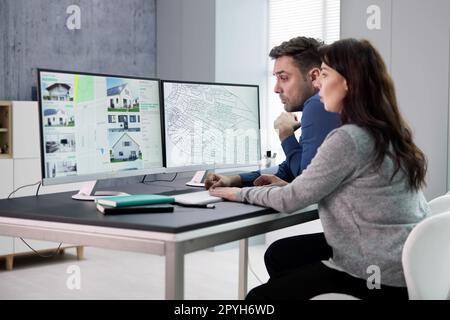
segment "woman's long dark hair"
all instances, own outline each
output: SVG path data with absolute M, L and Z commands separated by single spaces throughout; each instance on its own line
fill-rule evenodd
M 322 47 L 319 50 L 322 61 L 342 75 L 347 81 L 348 91 L 343 103 L 343 108 L 341 112 L 341 118 L 342 124 L 354 124 L 367 129 L 375 139 L 374 164 L 379 169 L 386 155 L 394 161 L 395 169 L 391 180 L 401 168 L 409 178 L 409 185 L 411 189 L 417 190 L 425 184 L 425 178 L 427 167 L 427 163 L 424 153 L 413 143 L 411 131 L 399 111 L 393 81 L 389 75 L 385 64 L 380 54 L 368 40 L 344 39 Z

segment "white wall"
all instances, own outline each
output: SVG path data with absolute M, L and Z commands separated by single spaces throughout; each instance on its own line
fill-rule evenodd
M 390 69 L 396 88 L 397 96 L 401 111 L 413 130 L 415 141 L 420 148 L 424 151 L 428 159 L 427 187 L 424 191 L 428 200 L 446 192 L 448 188 L 448 157 L 449 141 L 448 137 L 449 107 L 449 89 L 450 3 L 446 0 L 341 0 L 341 38 L 353 37 L 369 39 L 378 47 Z M 369 5 L 378 5 L 381 10 L 381 30 L 368 30 L 366 24 L 368 16 L 366 10 Z
M 369 39 L 377 48 L 380 52 L 385 60 L 386 64 L 390 71 L 391 59 L 391 48 L 392 38 L 391 25 L 392 21 L 391 17 L 392 13 L 392 0 L 341 0 L 341 39 L 351 37 L 360 39 L 363 38 Z M 381 30 L 369 30 L 366 26 L 367 17 L 366 10 L 371 5 L 376 5 L 380 7 L 381 11 Z
M 411 0 L 394 0 L 393 4 L 392 39 L 392 73 L 396 86 L 399 103 L 404 115 L 413 128 L 417 144 L 426 154 L 429 160 L 426 195 L 429 199 L 442 194 L 448 190 L 447 178 L 448 118 L 449 102 L 448 98 L 449 86 L 449 34 L 450 2 L 446 0 L 433 0 L 429 1 Z
M 267 42 L 267 0 L 216 0 L 215 69 L 215 81 L 222 82 L 256 84 L 260 86 L 261 134 L 262 140 L 262 150 L 266 150 L 266 138 L 267 118 L 266 111 L 268 107 L 266 101 L 267 80 L 266 78 L 267 62 L 269 50 Z M 272 130 L 271 124 L 268 130 Z
M 267 43 L 267 0 L 214 0 L 157 0 L 157 64 L 157 76 L 166 79 L 173 79 L 197 81 L 255 84 L 260 85 L 260 104 L 261 110 L 266 111 L 266 72 L 269 49 Z M 268 128 L 265 111 L 261 115 L 261 127 Z M 263 142 L 262 150 L 265 150 L 266 133 L 262 132 Z M 269 125 L 271 131 L 273 126 Z

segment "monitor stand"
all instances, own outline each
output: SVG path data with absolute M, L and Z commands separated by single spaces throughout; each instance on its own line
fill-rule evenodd
M 128 195 L 127 193 L 116 191 L 99 191 L 93 192 L 95 187 L 97 183 L 97 181 L 93 181 L 88 183 L 87 183 L 82 186 L 78 193 L 72 196 L 72 199 L 76 200 L 89 201 L 93 201 L 98 197 L 109 196 Z
M 205 183 L 204 182 L 207 176 L 208 170 L 202 170 L 200 171 L 196 171 L 196 172 L 193 177 L 190 181 L 186 183 L 187 186 L 198 187 L 205 187 Z

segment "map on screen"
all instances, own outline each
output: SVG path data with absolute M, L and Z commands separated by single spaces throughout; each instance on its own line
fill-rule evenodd
M 167 167 L 181 167 L 203 165 L 226 165 L 230 166 L 251 165 L 258 163 L 260 149 L 259 138 L 259 93 L 258 86 L 252 85 L 244 85 L 163 81 L 166 149 L 166 155 Z

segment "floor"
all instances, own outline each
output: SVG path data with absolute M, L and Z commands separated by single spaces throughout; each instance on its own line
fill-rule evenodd
M 75 249 L 68 249 L 64 255 L 58 255 L 51 259 L 34 256 L 15 258 L 13 271 L 5 271 L 4 261 L 0 261 L 0 300 L 11 299 L 164 299 L 164 257 L 152 255 L 85 247 L 85 260 L 77 261 Z M 209 299 L 237 300 L 238 284 L 238 247 L 234 248 L 198 251 L 185 256 L 185 299 Z M 249 246 L 249 257 L 250 263 L 248 275 L 248 285 L 249 289 L 267 281 L 268 277 L 263 260 L 264 253 L 267 247 L 263 244 Z

